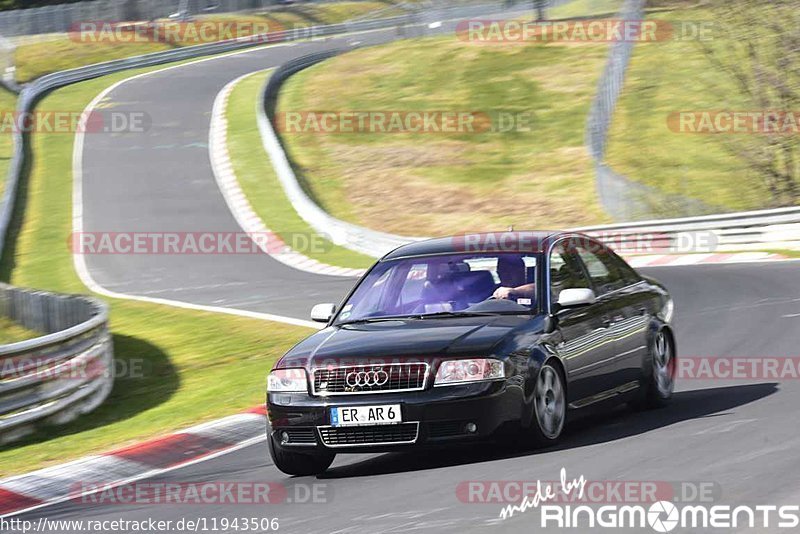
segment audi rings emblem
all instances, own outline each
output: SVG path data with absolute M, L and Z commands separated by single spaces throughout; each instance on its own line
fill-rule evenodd
M 375 369 L 373 370 L 352 372 L 348 373 L 345 379 L 346 385 L 351 388 L 360 387 L 373 387 L 385 385 L 389 379 L 388 373 L 382 369 Z

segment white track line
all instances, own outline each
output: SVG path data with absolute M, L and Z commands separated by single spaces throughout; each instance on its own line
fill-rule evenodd
M 135 476 L 106 485 L 88 490 L 83 492 L 71 494 L 54 500 L 46 502 L 27 508 L 15 511 L 1 517 L 11 517 L 51 506 L 57 504 L 73 500 L 101 492 L 111 488 L 114 488 L 150 478 L 217 458 L 240 450 L 255 444 L 266 440 L 266 435 L 248 439 L 223 450 L 208 454 L 183 463 L 165 468 L 160 468 L 152 469 Z
M 230 95 L 236 86 L 246 78 L 264 72 L 263 69 L 239 77 L 227 84 L 217 95 L 214 102 L 209 133 L 209 151 L 212 170 L 219 188 L 229 208 L 240 227 L 248 234 L 257 235 L 270 234 L 269 244 L 260 239 L 257 243 L 264 252 L 274 259 L 290 267 L 315 274 L 335 276 L 358 277 L 364 273 L 364 269 L 352 269 L 325 264 L 291 249 L 288 245 L 284 245 L 282 252 L 270 252 L 270 245 L 283 244 L 280 237 L 269 229 L 253 208 L 239 183 L 229 154 L 227 138 L 228 129 L 227 108 Z M 256 108 L 263 103 L 256 99 Z M 279 190 L 277 194 L 284 195 L 283 191 Z

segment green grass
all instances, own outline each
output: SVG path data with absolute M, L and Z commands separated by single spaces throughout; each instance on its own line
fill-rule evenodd
M 636 45 L 626 83 L 614 117 L 609 137 L 607 161 L 616 170 L 632 179 L 669 193 L 676 193 L 731 210 L 745 210 L 765 207 L 769 194 L 763 183 L 749 171 L 731 149 L 732 136 L 673 133 L 668 127 L 667 118 L 670 113 L 682 111 L 731 109 L 747 110 L 752 108 L 727 78 L 710 64 L 696 41 L 670 41 Z M 712 15 L 702 8 L 657 14 L 655 18 L 674 21 L 707 19 Z
M 246 78 L 236 86 L 230 96 L 226 112 L 228 121 L 228 149 L 238 181 L 254 209 L 270 230 L 274 231 L 287 243 L 292 243 L 294 237 L 316 235 L 304 220 L 298 215 L 285 195 L 268 156 L 263 148 L 256 118 L 256 107 L 260 105 L 261 89 L 265 81 L 266 71 Z M 330 265 L 358 268 L 366 268 L 375 262 L 372 258 L 326 242 L 320 251 L 312 249 L 299 251 L 312 258 Z
M 84 43 L 72 41 L 65 37 L 22 45 L 17 48 L 15 58 L 17 69 L 16 74 L 18 82 L 25 83 L 47 74 L 79 67 L 86 65 L 119 59 L 131 56 L 167 50 L 172 49 L 170 45 L 163 43 Z
M 762 251 L 765 252 L 780 255 L 792 259 L 800 259 L 800 250 L 784 249 L 766 249 Z
M 549 18 L 566 18 L 582 16 L 591 16 L 609 14 L 615 14 L 619 12 L 625 0 L 574 0 L 566 4 L 548 9 L 547 14 Z
M 17 78 L 19 82 L 26 82 L 50 73 L 95 63 L 166 50 L 186 45 L 199 44 L 194 42 L 87 42 L 70 39 L 68 35 L 62 34 L 41 42 L 29 42 L 20 44 L 16 51 Z M 384 1 L 344 1 L 330 4 L 289 6 L 254 14 L 224 14 L 200 16 L 197 20 L 210 21 L 235 21 L 248 24 L 253 23 L 279 29 L 313 25 L 338 23 L 380 9 L 386 8 L 391 3 Z M 395 13 L 390 12 L 385 16 L 390 16 Z
M 6 317 L 0 317 L 0 345 L 3 345 L 23 341 L 41 336 L 43 334 L 28 329 L 18 324 L 12 320 Z
M 231 414 L 263 402 L 266 375 L 273 362 L 293 344 L 309 333 L 309 329 L 226 315 L 193 311 L 152 304 L 111 299 L 111 321 L 116 359 L 126 365 L 140 366 L 143 374 L 118 378 L 109 400 L 95 412 L 65 426 L 48 428 L 17 444 L 0 449 L 0 476 L 18 473 L 102 451 L 173 431 L 192 424 Z M 30 176 L 21 190 L 25 209 L 12 257 L 4 257 L 4 271 L 11 273 L 10 282 L 16 285 L 70 293 L 87 293 L 73 269 L 67 239 L 71 232 L 71 165 L 73 137 L 61 134 L 35 134 L 34 155 Z M 90 100 L 105 87 L 137 72 L 128 72 L 64 88 L 50 95 L 40 105 L 41 110 L 83 110 Z
M 440 235 L 476 230 L 495 230 L 509 227 L 568 227 L 607 221 L 596 199 L 592 164 L 583 143 L 586 115 L 608 52 L 604 44 L 555 44 L 529 43 L 503 47 L 471 43 L 448 37 L 400 42 L 351 52 L 292 76 L 281 94 L 278 111 L 476 111 L 494 114 L 500 111 L 533 116 L 531 131 L 437 134 L 343 134 L 291 133 L 283 135 L 298 174 L 320 205 L 335 216 L 375 229 L 408 235 Z

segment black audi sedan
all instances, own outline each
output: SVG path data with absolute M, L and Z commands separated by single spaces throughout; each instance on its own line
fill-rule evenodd
M 670 402 L 674 385 L 675 339 L 671 324 L 673 302 L 663 285 L 640 275 L 605 244 L 583 234 L 559 232 L 506 232 L 491 234 L 474 234 L 416 242 L 401 247 L 384 256 L 364 275 L 340 305 L 320 304 L 312 309 L 312 319 L 328 326 L 296 345 L 278 361 L 268 378 L 269 451 L 278 469 L 290 475 L 311 475 L 326 471 L 337 453 L 380 452 L 523 435 L 534 445 L 549 445 L 560 438 L 570 413 L 626 402 L 638 407 L 658 407 Z

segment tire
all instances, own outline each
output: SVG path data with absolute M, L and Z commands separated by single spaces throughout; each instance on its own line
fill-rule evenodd
M 637 399 L 631 403 L 634 408 L 639 410 L 666 407 L 671 401 L 674 388 L 676 363 L 674 342 L 670 333 L 667 329 L 661 329 L 655 335 L 650 345 L 644 367 L 645 375 Z
M 276 467 L 285 474 L 296 476 L 312 476 L 322 474 L 332 463 L 335 457 L 335 453 L 321 452 L 317 451 L 309 452 L 301 452 L 287 451 L 275 443 L 274 437 L 271 434 L 268 438 L 268 443 L 270 455 Z
M 532 443 L 536 446 L 549 446 L 558 442 L 566 424 L 567 413 L 566 390 L 563 376 L 559 369 L 546 362 L 541 368 L 537 377 L 533 397 L 534 408 L 533 413 L 533 419 L 529 432 Z

